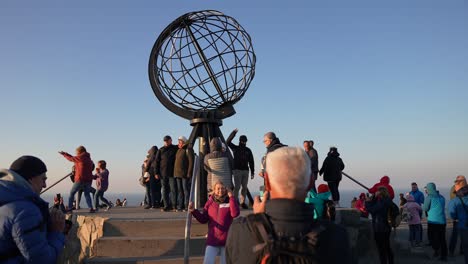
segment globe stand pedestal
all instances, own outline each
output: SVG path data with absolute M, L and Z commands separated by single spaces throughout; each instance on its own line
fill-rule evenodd
M 195 117 L 191 121 L 191 126 L 193 126 L 191 134 L 188 140 L 188 144 L 193 148 L 196 140 L 199 139 L 199 174 L 199 183 L 195 192 L 199 198 L 195 200 L 197 208 L 203 207 L 208 198 L 208 191 L 207 172 L 204 168 L 204 158 L 206 154 L 210 153 L 210 149 L 209 144 L 212 138 L 219 137 L 224 144 L 225 140 L 220 129 L 222 125 L 222 120 L 217 118 L 219 115 L 219 109 L 207 112 L 198 112 Z M 231 105 L 230 110 L 235 112 Z M 230 151 L 227 155 L 231 156 Z

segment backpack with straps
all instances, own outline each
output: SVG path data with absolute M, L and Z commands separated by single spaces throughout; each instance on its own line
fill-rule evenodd
M 325 230 L 325 226 L 315 223 L 311 224 L 311 230 L 306 234 L 297 237 L 283 236 L 276 233 L 267 215 L 265 213 L 248 215 L 246 218 L 249 225 L 253 231 L 257 243 L 253 248 L 253 253 L 257 255 L 257 263 L 265 264 L 270 263 L 280 264 L 285 263 L 314 264 L 319 263 L 317 252 L 317 246 L 320 233 Z

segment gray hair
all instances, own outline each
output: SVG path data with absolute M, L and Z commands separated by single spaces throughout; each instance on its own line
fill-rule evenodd
M 298 147 L 282 147 L 268 154 L 266 158 L 266 164 L 268 164 L 266 169 L 271 187 L 276 192 L 283 196 L 292 197 L 298 197 L 306 193 L 310 182 L 311 170 L 310 159 L 304 150 Z

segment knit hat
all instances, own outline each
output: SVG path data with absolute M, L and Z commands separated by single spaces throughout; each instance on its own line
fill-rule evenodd
M 47 170 L 46 166 L 39 158 L 32 156 L 22 156 L 16 160 L 11 164 L 10 169 L 11 170 L 22 176 L 23 178 L 28 179 L 35 177 L 44 173 L 48 171 Z
M 184 144 L 187 140 L 187 138 L 183 136 L 181 136 L 177 138 L 179 139 L 177 140 L 180 140 L 184 142 Z
M 239 141 L 242 142 L 247 142 L 247 137 L 245 135 L 241 135 L 239 138 Z
M 329 192 L 329 188 L 328 185 L 324 184 L 320 184 L 317 189 L 318 191 L 318 193 L 322 193 Z

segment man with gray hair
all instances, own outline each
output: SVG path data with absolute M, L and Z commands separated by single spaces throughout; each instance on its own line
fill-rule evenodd
M 239 218 L 234 221 L 229 231 L 226 247 L 226 263 L 240 263 L 244 264 L 259 263 L 272 257 L 272 263 L 279 259 L 287 263 L 312 263 L 350 263 L 350 248 L 347 234 L 345 229 L 331 222 L 320 222 L 314 221 L 314 209 L 313 204 L 308 204 L 304 202 L 311 184 L 311 170 L 310 159 L 302 149 L 297 147 L 281 147 L 266 156 L 267 167 L 264 176 L 266 189 L 262 201 L 257 195 L 254 205 L 254 214 Z M 276 249 L 275 252 L 271 251 L 274 245 Z

